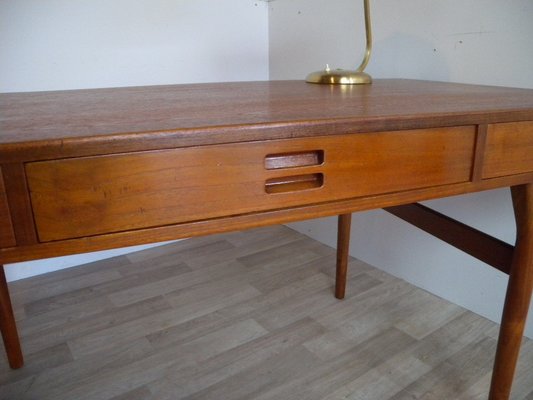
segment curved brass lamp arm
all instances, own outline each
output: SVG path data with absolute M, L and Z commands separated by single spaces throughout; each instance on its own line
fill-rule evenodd
M 372 49 L 372 37 L 369 0 L 364 0 L 365 31 L 366 33 L 366 51 L 361 65 L 355 70 L 345 70 L 339 69 L 331 70 L 327 64 L 325 70 L 314 72 L 310 74 L 306 77 L 306 81 L 310 83 L 327 84 L 355 85 L 362 84 L 368 84 L 372 83 L 372 79 L 370 75 L 364 72 L 364 70 L 369 62 Z
M 366 43 L 366 48 L 364 58 L 362 62 L 356 71 L 359 72 L 363 72 L 369 62 L 372 50 L 372 33 L 371 24 L 370 11 L 369 0 L 364 0 L 364 15 L 365 21 Z

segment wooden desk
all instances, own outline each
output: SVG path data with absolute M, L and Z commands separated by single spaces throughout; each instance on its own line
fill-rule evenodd
M 173 239 L 331 215 L 340 215 L 336 296 L 344 296 L 350 212 L 382 207 L 511 275 L 491 388 L 490 399 L 508 399 L 533 286 L 533 90 L 512 89 L 404 80 L 382 80 L 370 86 L 325 86 L 294 82 L 229 83 L 11 94 L 0 94 L 0 264 Z M 513 247 L 412 202 L 500 187 L 511 187 L 517 223 L 517 244 Z M 20 368 L 23 361 L 3 268 L 0 268 L 0 325 L 11 367 Z

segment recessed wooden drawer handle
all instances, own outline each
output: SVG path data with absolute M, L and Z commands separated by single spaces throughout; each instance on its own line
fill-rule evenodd
M 299 167 L 321 165 L 324 160 L 324 150 L 315 150 L 314 151 L 296 152 L 288 153 L 270 154 L 265 157 L 265 168 L 268 170 Z
M 324 179 L 322 173 L 316 173 L 314 174 L 309 174 L 276 178 L 266 180 L 265 187 L 266 192 L 270 194 L 290 192 L 322 187 Z

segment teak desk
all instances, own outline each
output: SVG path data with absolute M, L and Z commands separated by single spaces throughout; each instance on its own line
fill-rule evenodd
M 292 82 L 225 83 L 11 94 L 0 94 L 0 264 L 241 229 L 331 215 L 340 215 L 336 297 L 344 296 L 350 216 L 353 211 L 382 207 L 510 275 L 489 399 L 508 399 L 533 287 L 533 90 L 514 89 L 406 80 L 382 80 L 368 86 L 329 86 Z M 414 203 L 418 201 L 502 187 L 511 187 L 517 226 L 517 243 L 514 247 Z M 19 369 L 23 360 L 3 268 L 0 268 L 0 325 L 10 365 Z

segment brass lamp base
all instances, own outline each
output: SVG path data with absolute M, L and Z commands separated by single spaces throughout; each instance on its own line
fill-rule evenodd
M 372 83 L 372 79 L 370 75 L 362 71 L 338 69 L 332 70 L 326 68 L 325 70 L 314 72 L 310 74 L 306 77 L 306 82 L 310 83 L 325 84 L 342 84 L 349 85 L 368 84 Z

